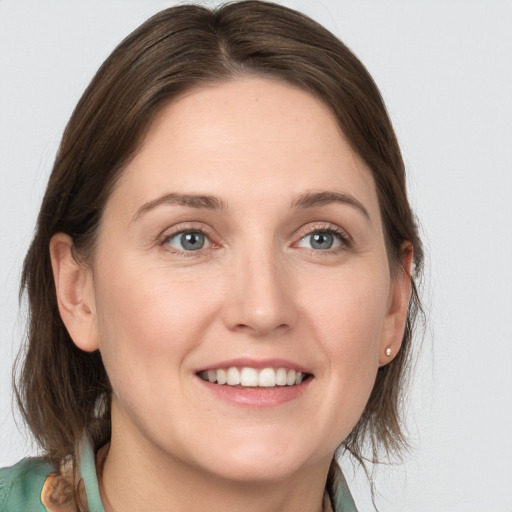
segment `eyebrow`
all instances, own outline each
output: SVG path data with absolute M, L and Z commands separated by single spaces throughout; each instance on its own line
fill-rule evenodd
M 225 202 L 214 196 L 208 195 L 170 193 L 162 196 L 141 206 L 136 212 L 133 217 L 132 222 L 137 220 L 150 211 L 162 205 L 176 205 L 199 209 L 216 210 L 221 210 L 226 208 Z M 292 207 L 304 209 L 327 205 L 333 203 L 339 203 L 351 206 L 357 209 L 370 221 L 370 217 L 368 211 L 355 197 L 344 193 L 328 191 L 314 193 L 307 193 L 300 196 L 292 202 Z
M 219 199 L 213 196 L 209 195 L 184 194 L 174 193 L 170 193 L 162 196 L 141 206 L 136 212 L 133 217 L 132 222 L 135 221 L 150 211 L 162 205 L 173 205 L 184 206 L 197 209 L 218 210 L 225 209 L 225 204 Z
M 370 216 L 367 210 L 359 200 L 348 194 L 330 191 L 325 191 L 323 192 L 303 194 L 293 201 L 292 206 L 293 207 L 304 209 L 327 205 L 333 203 L 339 203 L 351 206 L 358 210 L 370 221 Z

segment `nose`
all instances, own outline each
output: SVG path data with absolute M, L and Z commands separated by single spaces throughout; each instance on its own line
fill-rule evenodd
M 287 331 L 295 324 L 297 317 L 297 310 L 294 298 L 294 291 L 293 280 L 287 268 L 285 262 L 271 251 L 259 251 L 243 255 L 233 263 L 226 287 L 226 300 L 224 306 L 224 321 L 229 329 L 246 333 L 251 336 L 258 337 L 274 336 Z

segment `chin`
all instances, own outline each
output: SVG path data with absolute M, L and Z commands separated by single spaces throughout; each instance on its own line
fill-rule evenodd
M 242 484 L 269 484 L 273 482 L 281 482 L 291 478 L 305 468 L 305 464 L 301 464 L 296 461 L 281 461 L 277 465 L 274 457 L 265 458 L 259 457 L 258 460 L 238 460 L 234 461 L 230 460 L 211 468 L 210 472 L 223 479 Z
M 285 435 L 272 441 L 259 442 L 255 439 L 248 444 L 246 439 L 244 444 L 227 443 L 223 446 L 216 443 L 216 448 L 209 450 L 207 471 L 224 479 L 241 483 L 266 483 L 277 482 L 289 479 L 314 465 L 325 464 L 327 472 L 334 451 L 327 453 L 319 453 L 315 450 L 309 450 L 297 440 L 292 439 Z M 201 465 L 205 465 L 204 451 L 200 459 Z

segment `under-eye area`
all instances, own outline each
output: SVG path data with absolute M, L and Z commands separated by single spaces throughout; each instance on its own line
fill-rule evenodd
M 307 380 L 311 379 L 314 375 L 293 369 L 288 369 L 283 367 L 277 368 L 270 367 L 259 369 L 248 367 L 231 367 L 218 369 L 202 370 L 197 374 L 202 380 L 207 381 L 213 384 L 243 387 L 259 387 L 272 388 L 280 386 L 292 386 L 299 385 Z

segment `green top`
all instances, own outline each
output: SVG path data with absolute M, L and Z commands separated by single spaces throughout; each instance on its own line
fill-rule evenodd
M 41 459 L 34 458 L 22 460 L 10 468 L 0 469 L 0 512 L 67 512 L 71 510 L 66 504 L 58 504 L 51 499 L 52 491 L 56 485 L 56 470 L 51 464 Z M 88 442 L 82 442 L 78 459 L 80 476 L 84 486 L 89 512 L 105 512 L 100 497 L 95 465 L 95 456 L 92 448 Z M 335 512 L 357 512 L 355 505 L 346 482 L 343 477 L 335 496 Z

